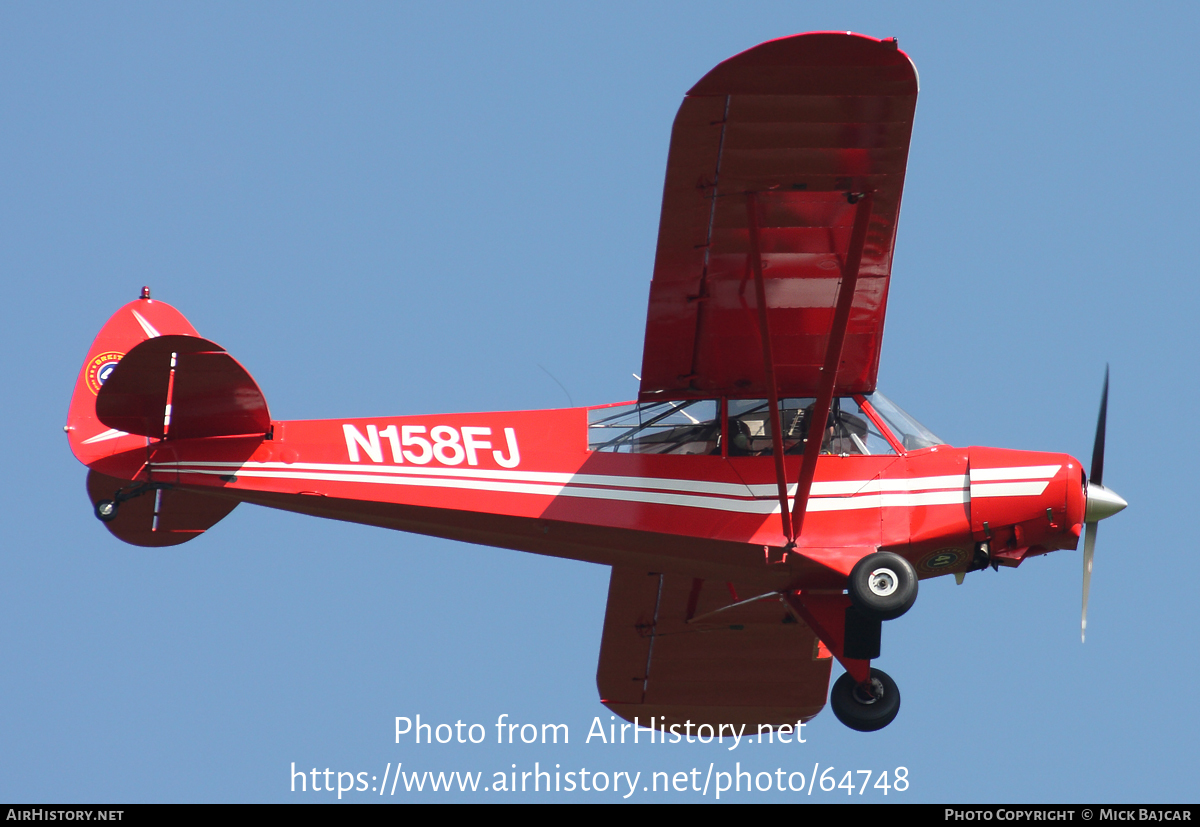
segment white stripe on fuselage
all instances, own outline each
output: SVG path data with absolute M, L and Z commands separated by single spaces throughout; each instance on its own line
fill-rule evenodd
M 1031 496 L 1040 496 L 1048 486 L 1050 480 L 1060 471 L 1061 465 L 1043 465 L 1000 468 L 971 468 L 969 473 L 970 483 L 970 494 L 972 498 Z
M 746 513 L 770 514 L 779 512 L 778 489 L 774 486 L 663 478 L 496 470 L 327 463 L 240 462 L 171 462 L 153 464 L 152 469 L 217 476 L 236 470 L 238 475 L 252 478 L 323 481 L 443 488 L 557 497 L 561 496 L 685 506 Z M 966 474 L 905 478 L 815 482 L 805 511 L 814 512 L 939 505 L 960 505 L 969 501 L 971 492 L 980 497 L 1032 496 L 1044 492 L 1047 482 L 1016 482 L 970 485 Z M 1060 466 L 1014 468 L 1011 479 L 1028 480 L 1033 473 L 1053 475 Z M 993 479 L 1004 479 L 1003 469 L 982 469 Z M 796 485 L 789 486 L 789 495 L 794 495 Z
M 983 481 L 1049 479 L 1053 478 L 1061 467 L 1061 465 L 1043 465 L 1041 466 L 1029 466 L 994 468 L 971 468 L 969 474 L 971 481 Z

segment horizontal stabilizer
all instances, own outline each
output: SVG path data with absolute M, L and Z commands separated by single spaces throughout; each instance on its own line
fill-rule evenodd
M 144 495 L 119 502 L 115 518 L 104 523 L 112 534 L 126 543 L 146 547 L 161 547 L 181 544 L 198 536 L 229 514 L 239 504 L 236 500 L 170 489 L 147 490 Z M 88 472 L 87 483 L 88 494 L 94 506 L 104 500 L 111 500 L 117 490 L 131 491 L 137 484 L 93 471 Z
M 270 430 L 270 417 L 265 397 L 249 373 L 219 345 L 199 337 L 184 335 L 163 335 L 143 341 L 125 355 L 107 377 L 96 398 L 96 416 L 105 426 L 127 433 L 156 438 L 182 439 L 221 436 L 265 434 Z

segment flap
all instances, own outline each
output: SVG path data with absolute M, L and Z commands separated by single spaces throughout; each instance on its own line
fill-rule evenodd
M 812 718 L 824 707 L 831 665 L 827 652 L 820 652 L 816 636 L 806 624 L 797 621 L 778 600 L 765 599 L 742 604 L 723 618 L 719 608 L 739 602 L 737 585 L 616 566 L 612 571 L 597 679 L 602 702 L 627 721 L 637 717 L 643 726 L 652 717 L 669 725 L 689 720 L 694 724 L 792 724 Z M 756 596 L 748 591 L 741 598 Z

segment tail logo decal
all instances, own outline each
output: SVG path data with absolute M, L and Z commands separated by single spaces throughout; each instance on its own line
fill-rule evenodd
M 110 351 L 99 354 L 89 361 L 86 371 L 86 383 L 89 389 L 94 395 L 98 395 L 101 387 L 121 359 L 125 354 L 121 352 Z

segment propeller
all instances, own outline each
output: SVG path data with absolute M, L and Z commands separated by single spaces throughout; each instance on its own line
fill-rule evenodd
M 1098 522 L 1123 510 L 1128 502 L 1111 490 L 1102 486 L 1106 424 L 1106 416 L 1109 382 L 1109 370 L 1107 364 L 1101 403 L 1093 449 L 1091 472 L 1086 484 L 1086 504 L 1085 517 L 1086 531 L 1084 541 L 1081 632 L 1081 642 L 1086 640 L 1087 611 L 1090 583 Z

